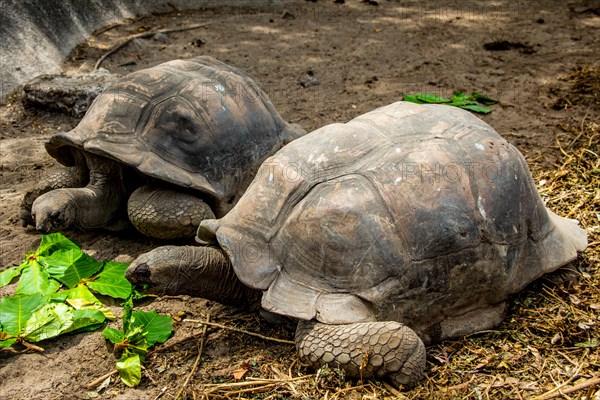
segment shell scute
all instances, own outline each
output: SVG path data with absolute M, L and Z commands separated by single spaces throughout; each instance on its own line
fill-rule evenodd
M 54 135 L 46 145 L 47 151 L 64 165 L 71 165 L 75 162 L 72 152 L 77 149 L 114 159 L 151 177 L 207 194 L 217 205 L 217 215 L 222 215 L 231 207 L 230 200 L 239 197 L 263 159 L 287 142 L 293 139 L 293 133 L 276 111 L 266 95 L 249 76 L 235 68 L 208 57 L 198 57 L 190 60 L 175 60 L 133 73 L 121 78 L 98 96 L 78 126 L 71 131 Z
M 401 321 L 427 338 L 437 338 L 445 334 L 459 334 L 469 327 L 460 316 L 476 316 L 475 310 L 500 309 L 499 305 L 536 278 L 569 262 L 586 246 L 586 234 L 574 222 L 558 217 L 546 209 L 536 189 L 523 156 L 488 125 L 468 112 L 446 106 L 422 105 L 398 102 L 362 115 L 345 124 L 333 124 L 319 129 L 291 143 L 265 162 L 237 206 L 220 221 L 215 235 L 230 256 L 237 275 L 246 285 L 264 290 L 262 306 L 271 311 L 303 319 L 315 318 L 324 323 L 337 323 L 371 319 Z M 248 246 L 262 256 L 254 260 L 242 260 L 231 246 L 234 241 Z M 357 300 L 363 302 L 362 308 L 353 305 Z

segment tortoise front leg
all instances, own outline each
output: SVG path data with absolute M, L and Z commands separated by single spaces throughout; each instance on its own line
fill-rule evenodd
M 154 187 L 150 185 L 145 185 L 135 190 L 128 199 L 128 213 L 129 219 L 136 229 L 146 236 L 161 239 L 189 238 L 194 236 L 202 220 L 216 218 L 208 205 L 200 199 L 189 194 L 177 192 L 172 190 Z
M 414 386 L 422 377 L 426 364 L 426 354 L 424 345 L 416 333 L 409 328 L 397 322 L 392 321 L 355 323 L 340 325 L 331 325 L 319 323 L 315 321 L 300 321 L 296 333 L 296 345 L 300 358 L 306 363 L 315 368 L 327 365 L 341 368 L 349 377 L 374 378 L 388 377 L 397 386 L 401 385 L 406 388 Z
M 189 246 L 163 246 L 143 254 L 131 263 L 126 272 L 127 279 L 134 284 L 147 284 L 150 292 L 160 295 L 188 295 L 204 298 L 226 304 L 242 307 L 257 304 L 261 293 L 244 285 L 237 277 L 230 262 L 221 249 L 211 247 Z
M 89 171 L 89 182 L 85 188 L 64 188 L 53 190 L 42 195 L 35 200 L 32 207 L 32 215 L 35 220 L 36 229 L 46 232 L 56 231 L 76 227 L 84 230 L 102 228 L 110 228 L 118 221 L 118 211 L 124 208 L 126 193 L 123 183 L 122 169 L 119 164 L 111 160 L 97 156 L 85 154 L 85 158 Z
M 88 183 L 89 177 L 89 171 L 85 165 L 78 165 L 73 167 L 68 167 L 60 166 L 49 170 L 45 173 L 40 182 L 35 188 L 26 193 L 22 201 L 19 216 L 22 226 L 26 227 L 30 225 L 35 226 L 35 222 L 32 216 L 32 206 L 35 200 L 42 195 L 53 190 L 63 188 L 78 188 L 83 187 Z

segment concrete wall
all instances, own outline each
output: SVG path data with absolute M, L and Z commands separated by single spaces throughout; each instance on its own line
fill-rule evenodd
M 153 12 L 172 12 L 174 7 L 179 10 L 196 9 L 202 7 L 233 6 L 256 7 L 268 7 L 280 2 L 273 0 L 125 0 L 0 0 L 0 102 L 21 85 L 36 76 L 43 74 L 58 73 L 64 59 L 76 45 L 83 42 L 96 29 L 128 18 Z

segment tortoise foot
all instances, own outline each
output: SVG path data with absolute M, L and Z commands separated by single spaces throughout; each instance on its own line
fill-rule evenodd
M 342 325 L 329 325 L 311 321 L 301 321 L 298 326 L 296 334 L 296 345 L 300 358 L 306 363 L 315 368 L 327 365 L 341 368 L 349 377 L 373 378 L 389 378 L 394 385 L 406 388 L 414 386 L 421 378 L 425 368 L 426 355 L 423 343 L 412 329 L 393 321 L 355 323 Z

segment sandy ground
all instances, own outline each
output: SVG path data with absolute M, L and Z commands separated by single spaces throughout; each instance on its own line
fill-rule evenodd
M 63 68 L 69 73 L 89 71 L 107 48 L 131 34 L 207 22 L 206 27 L 150 39 L 138 39 L 107 59 L 102 66 L 113 73 L 124 74 L 172 59 L 209 55 L 247 71 L 265 90 L 282 116 L 311 130 L 332 122 L 343 122 L 372 109 L 401 99 L 403 92 L 426 92 L 449 96 L 455 91 L 478 91 L 500 101 L 491 114 L 482 117 L 540 168 L 553 168 L 561 154 L 555 143 L 567 134 L 559 127 L 573 116 L 566 109 L 556 106 L 565 77 L 579 67 L 597 65 L 600 48 L 598 2 L 572 1 L 493 2 L 457 1 L 418 2 L 414 1 L 379 1 L 377 5 L 351 0 L 341 5 L 328 1 L 296 1 L 285 4 L 286 18 L 282 17 L 283 9 L 250 10 L 235 8 L 155 15 L 124 23 L 95 36 L 75 50 Z M 46 352 L 39 354 L 25 354 L 0 359 L 0 399 L 115 398 L 173 398 L 194 361 L 196 340 L 156 356 L 147 369 L 148 377 L 137 390 L 116 382 L 99 394 L 82 386 L 114 368 L 115 360 L 98 332 L 67 337 L 42 344 Z M 52 132 L 73 128 L 78 121 L 65 115 L 23 109 L 17 94 L 0 108 L 0 266 L 16 264 L 39 240 L 38 232 L 20 227 L 17 216 L 22 195 L 42 177 L 43 171 L 55 163 L 43 150 L 43 142 Z M 196 385 L 227 377 L 247 360 L 294 360 L 293 346 L 270 344 L 245 336 L 213 330 L 203 354 L 204 365 L 191 382 Z M 207 310 L 222 320 L 247 322 L 254 329 L 289 340 L 294 334 L 288 329 L 270 326 L 252 313 L 241 313 L 198 298 L 159 299 L 143 306 L 172 314 L 183 312 L 190 318 L 203 318 Z M 140 236 L 110 234 L 103 232 L 67 232 L 95 257 L 127 262 L 160 243 Z M 200 331 L 190 324 L 179 323 L 173 342 Z M 319 84 L 312 86 L 302 85 L 309 73 Z M 505 50 L 487 50 L 494 46 Z

